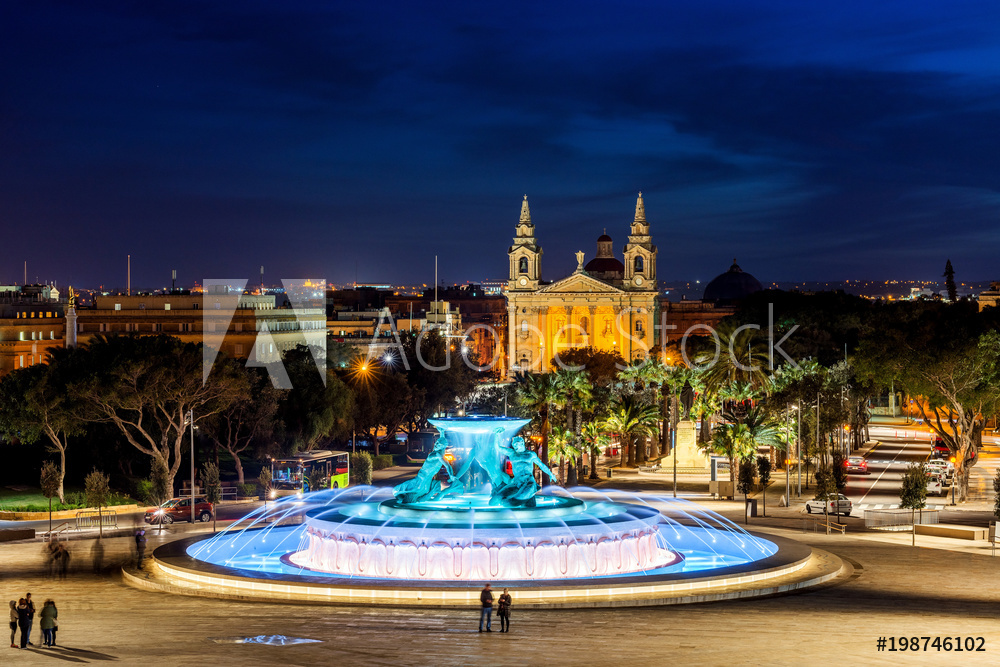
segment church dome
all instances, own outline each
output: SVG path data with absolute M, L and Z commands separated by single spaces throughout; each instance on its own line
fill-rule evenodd
M 597 253 L 594 259 L 587 263 L 584 269 L 589 273 L 594 275 L 599 278 L 608 279 L 620 278 L 624 273 L 625 268 L 623 263 L 614 257 L 613 246 L 613 239 L 604 232 L 597 240 Z
M 718 302 L 729 302 L 738 301 L 752 294 L 763 290 L 762 284 L 752 275 L 743 271 L 738 265 L 735 260 L 729 270 L 713 279 L 705 288 L 703 296 L 703 301 Z

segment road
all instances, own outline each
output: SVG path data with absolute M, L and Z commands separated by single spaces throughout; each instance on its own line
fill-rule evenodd
M 845 492 L 854 504 L 855 510 L 888 508 L 898 506 L 902 475 L 907 466 L 929 460 L 934 435 L 919 424 L 907 427 L 883 426 L 870 427 L 871 436 L 880 443 L 865 454 L 868 465 L 868 475 L 851 474 Z M 970 500 L 982 500 L 989 497 L 988 491 L 992 489 L 992 478 L 1000 464 L 1000 447 L 996 446 L 997 436 L 985 436 L 979 459 L 970 472 Z M 950 493 L 945 497 L 927 497 L 928 507 L 949 507 L 952 500 Z

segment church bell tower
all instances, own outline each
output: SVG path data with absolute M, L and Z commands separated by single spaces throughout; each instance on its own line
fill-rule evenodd
M 639 192 L 636 204 L 635 215 L 628 240 L 624 248 L 624 262 L 625 266 L 624 281 L 624 289 L 643 291 L 656 291 L 656 259 L 657 251 L 656 246 L 652 244 L 644 209 L 644 204 L 641 191 Z
M 533 291 L 538 289 L 540 281 L 542 248 L 538 246 L 534 234 L 534 226 L 531 221 L 527 195 L 524 195 L 520 215 L 512 245 L 508 251 L 510 263 L 509 272 L 508 291 Z

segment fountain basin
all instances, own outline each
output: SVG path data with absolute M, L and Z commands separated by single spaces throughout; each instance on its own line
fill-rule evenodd
M 670 549 L 659 531 L 661 513 L 650 507 L 610 502 L 586 502 L 572 497 L 538 496 L 535 508 L 490 507 L 488 495 L 462 497 L 469 509 L 459 510 L 452 501 L 445 507 L 405 505 L 394 501 L 352 504 L 306 512 L 307 547 L 286 557 L 290 564 L 314 571 L 342 575 L 414 580 L 459 581 L 502 580 L 552 580 L 627 574 L 664 568 L 684 560 L 680 554 Z

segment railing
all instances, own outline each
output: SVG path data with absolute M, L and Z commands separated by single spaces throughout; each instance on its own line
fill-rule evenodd
M 90 510 L 77 512 L 76 517 L 76 529 L 100 527 L 99 526 L 118 528 L 118 515 L 114 511 L 102 512 Z
M 927 509 L 914 511 L 903 509 L 894 510 L 864 510 L 865 528 L 890 531 L 899 531 L 911 529 L 914 524 L 927 525 L 939 523 L 940 511 Z
M 806 531 L 806 526 L 812 525 L 813 532 L 817 532 L 821 529 L 827 532 L 831 530 L 836 531 L 842 534 L 846 534 L 847 525 L 843 524 L 835 523 L 826 518 L 826 520 L 812 517 L 803 518 L 803 531 Z
M 54 529 L 43 533 L 43 541 L 47 542 L 51 542 L 54 537 L 59 535 L 67 530 L 71 530 L 73 529 L 68 522 L 64 522 Z

